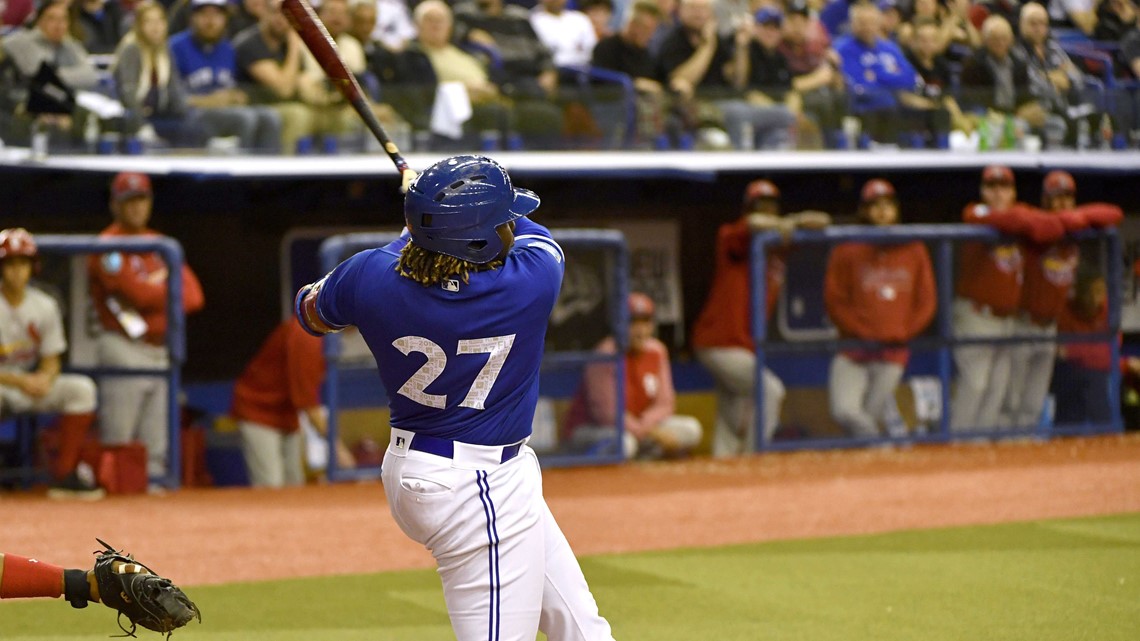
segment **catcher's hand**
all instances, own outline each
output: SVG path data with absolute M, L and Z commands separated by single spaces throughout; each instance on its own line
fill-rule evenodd
M 134 637 L 138 625 L 169 636 L 174 630 L 187 624 L 195 617 L 201 622 L 201 614 L 198 608 L 183 592 L 168 579 L 159 576 L 146 566 L 136 561 L 133 556 L 116 550 L 100 539 L 96 539 L 105 549 L 94 552 L 97 556 L 93 572 L 98 588 L 100 601 L 119 613 L 119 626 L 127 636 Z M 131 623 L 129 630 L 120 620 L 125 616 Z

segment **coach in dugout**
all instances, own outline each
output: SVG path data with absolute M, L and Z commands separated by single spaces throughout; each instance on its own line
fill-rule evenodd
M 627 458 L 653 458 L 681 456 L 688 453 L 700 443 L 703 428 L 697 418 L 675 414 L 675 393 L 667 347 L 654 336 L 656 329 L 654 301 L 645 294 L 633 291 L 628 298 L 630 319 L 629 330 L 629 343 L 624 356 L 624 381 L 623 452 Z M 578 448 L 586 448 L 601 442 L 614 442 L 618 404 L 615 392 L 617 387 L 615 366 L 611 363 L 590 365 L 585 369 L 583 384 L 569 409 L 566 424 L 572 444 Z M 617 349 L 616 339 L 608 336 L 597 348 L 596 352 L 614 354 Z
M 953 315 L 954 332 L 957 338 L 1005 338 L 1012 335 L 1014 318 L 1021 298 L 1024 274 L 1022 249 L 1017 241 L 1002 240 L 995 242 L 969 241 L 960 246 Z M 1001 409 L 1010 383 L 1012 348 L 1007 344 L 971 344 L 955 347 L 953 355 L 958 374 L 950 410 L 951 427 L 955 430 L 975 429 L 992 430 L 999 426 Z M 1004 234 L 1041 243 L 1055 242 L 1064 235 L 1064 228 L 1059 219 L 1018 201 L 1013 171 L 1006 166 L 990 165 L 983 170 L 980 192 L 981 202 L 968 203 L 963 212 L 963 221 L 968 224 L 986 225 Z
M 1013 333 L 1018 336 L 1056 338 L 1057 321 L 1066 305 L 1073 297 L 1072 289 L 1081 260 L 1080 246 L 1071 237 L 1065 237 L 1054 243 L 1023 242 L 1024 276 L 1018 314 L 1013 322 Z M 1058 345 L 1051 341 L 1024 343 L 1012 346 L 1011 381 L 1003 409 L 1002 424 L 1015 427 L 1036 427 L 1041 418 L 1053 373 Z M 1048 172 L 1043 182 L 1042 206 L 1047 213 L 1058 218 L 1068 233 L 1090 228 L 1103 228 L 1117 225 L 1124 217 L 1120 207 L 1105 203 L 1075 204 L 1076 184 L 1071 174 L 1061 169 Z
M 919 240 L 893 244 L 876 244 L 861 242 L 842 243 L 832 248 L 825 277 L 824 299 L 828 314 L 843 337 L 882 342 L 882 348 L 842 350 L 832 360 L 829 377 L 830 410 L 833 418 L 854 437 L 866 438 L 880 436 L 879 422 L 895 402 L 895 392 L 909 358 L 907 343 L 924 331 L 934 317 L 937 301 L 933 269 L 926 246 Z M 884 227 L 899 224 L 899 207 L 894 186 L 884 179 L 872 179 L 863 186 L 858 213 L 860 220 L 869 225 Z

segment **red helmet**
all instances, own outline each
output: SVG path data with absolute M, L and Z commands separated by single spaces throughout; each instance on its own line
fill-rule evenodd
M 861 191 L 861 203 L 868 203 L 882 197 L 895 198 L 896 194 L 894 187 L 891 183 L 883 179 L 872 179 L 865 184 Z
M 1043 182 L 1043 191 L 1045 196 L 1050 197 L 1062 195 L 1075 195 L 1076 191 L 1075 180 L 1071 174 L 1062 170 L 1053 170 L 1046 175 Z
M 777 199 L 781 196 L 778 188 L 771 181 L 763 179 L 758 179 L 749 183 L 746 187 L 743 198 L 743 206 L 746 211 L 752 210 L 758 201 L 762 199 Z
M 652 299 L 646 294 L 639 292 L 630 292 L 628 300 L 629 311 L 631 319 L 635 320 L 642 319 L 651 319 L 654 317 L 655 305 Z
M 0 231 L 0 261 L 15 256 L 21 256 L 35 259 L 38 255 L 38 249 L 33 236 L 25 228 L 10 228 Z

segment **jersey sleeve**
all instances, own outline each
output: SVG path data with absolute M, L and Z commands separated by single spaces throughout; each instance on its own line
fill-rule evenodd
M 565 255 L 563 250 L 553 238 L 550 232 L 547 228 L 524 217 L 516 220 L 515 241 L 512 253 L 517 253 L 520 258 L 524 258 L 540 266 L 560 283 L 565 266 Z
M 54 298 L 45 294 L 43 297 L 45 302 L 45 311 L 40 330 L 41 334 L 40 339 L 39 353 L 41 357 L 47 357 L 60 355 L 66 350 L 67 346 L 65 335 L 63 330 L 60 310 Z
M 338 330 L 356 324 L 356 293 L 358 285 L 366 268 L 368 256 L 376 250 L 368 250 L 356 254 L 343 262 L 314 286 L 319 288 L 316 304 L 316 308 L 321 320 L 334 329 Z

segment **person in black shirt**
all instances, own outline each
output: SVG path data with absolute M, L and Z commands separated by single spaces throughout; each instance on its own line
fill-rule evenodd
M 804 115 L 802 97 L 793 87 L 793 76 L 787 59 L 781 51 L 783 14 L 776 6 L 766 6 L 757 11 L 754 16 L 753 36 L 748 45 L 749 73 L 745 86 L 746 98 L 751 105 L 762 106 L 782 105 L 796 116 L 799 147 L 818 149 L 823 147 L 819 124 Z
M 916 133 L 922 137 L 923 147 L 931 137 L 938 148 L 948 148 L 948 135 L 952 125 L 968 133 L 974 128 L 964 117 L 953 94 L 951 69 L 945 55 L 939 52 L 941 41 L 940 26 L 932 21 L 922 21 L 914 25 L 911 46 L 905 53 L 922 80 L 915 96 L 904 99 Z

